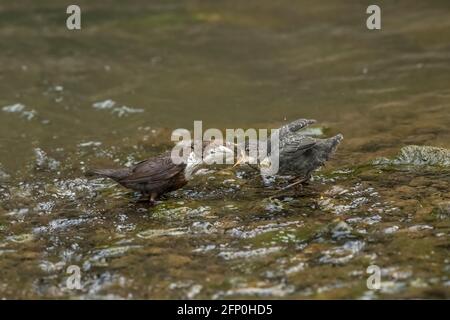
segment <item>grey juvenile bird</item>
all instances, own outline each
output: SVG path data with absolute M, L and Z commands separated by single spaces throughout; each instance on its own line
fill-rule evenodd
M 279 137 L 278 170 L 276 175 L 281 176 L 290 176 L 294 178 L 295 184 L 300 184 L 310 179 L 312 172 L 325 164 L 336 150 L 339 143 L 343 140 L 343 136 L 339 134 L 331 138 L 325 139 L 314 138 L 301 131 L 309 125 L 315 123 L 315 120 L 303 119 L 298 119 L 284 126 L 279 129 Z M 262 175 L 273 175 L 270 170 L 273 157 L 277 156 L 275 148 L 268 141 L 268 156 L 262 159 L 254 159 L 247 154 L 242 157 L 242 161 L 246 163 L 257 163 Z M 248 151 L 248 146 L 256 142 L 249 142 L 246 148 Z

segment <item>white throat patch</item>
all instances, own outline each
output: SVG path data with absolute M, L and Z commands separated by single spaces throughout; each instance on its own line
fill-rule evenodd
M 188 157 L 186 163 L 186 167 L 184 171 L 186 181 L 191 179 L 194 172 L 202 163 L 202 159 L 195 154 L 195 152 L 191 152 Z

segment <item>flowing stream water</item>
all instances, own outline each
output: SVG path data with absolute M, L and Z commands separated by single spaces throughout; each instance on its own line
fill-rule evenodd
M 65 27 L 66 9 L 60 1 L 41 0 L 4 1 L 0 6 L 0 298 L 217 298 L 285 298 L 294 299 L 335 298 L 450 298 L 450 167 L 444 163 L 418 166 L 417 161 L 378 161 L 379 157 L 395 158 L 403 146 L 416 145 L 450 148 L 450 1 L 378 1 L 382 9 L 382 30 L 368 31 L 366 24 L 368 1 L 273 1 L 269 0 L 185 1 L 77 1 L 82 11 L 82 30 L 70 31 Z M 274 128 L 298 118 L 318 119 L 317 131 L 327 137 L 341 132 L 345 138 L 336 154 L 303 189 L 278 193 L 275 185 L 265 185 L 258 176 L 244 168 L 215 169 L 210 175 L 200 175 L 184 188 L 168 195 L 154 208 L 137 201 L 137 195 L 106 180 L 87 180 L 83 175 L 88 168 L 128 165 L 171 148 L 170 133 L 177 128 L 192 129 L 194 120 L 202 120 L 204 128 Z M 368 290 L 366 268 L 375 264 L 381 269 L 381 289 Z M 67 288 L 67 268 L 72 265 L 81 268 L 81 290 Z

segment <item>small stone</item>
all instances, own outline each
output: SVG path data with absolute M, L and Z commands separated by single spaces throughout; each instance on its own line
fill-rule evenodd
M 36 168 L 39 169 L 43 170 L 47 169 L 51 170 L 55 170 L 60 166 L 60 162 L 48 156 L 43 150 L 39 148 L 35 148 L 34 150 L 36 161 L 35 159 Z
M 3 169 L 2 165 L 0 163 L 0 182 L 4 182 L 8 180 L 9 180 L 10 176 L 10 175 L 6 173 Z
M 412 226 L 407 229 L 412 232 L 416 232 L 426 230 L 432 230 L 433 228 L 432 226 L 426 225 L 414 225 L 416 226 Z
M 352 227 L 345 222 L 343 221 L 341 221 L 333 228 L 332 233 L 332 238 L 339 239 L 345 238 L 346 237 L 351 234 L 352 230 Z
M 98 109 L 110 109 L 114 107 L 116 103 L 115 102 L 115 101 L 109 99 L 107 100 L 101 101 L 93 103 L 92 107 Z
M 438 214 L 446 216 L 450 216 L 450 201 L 444 201 L 437 204 L 437 210 Z
M 397 226 L 393 226 L 391 227 L 386 228 L 382 231 L 386 234 L 390 234 L 394 233 L 399 230 L 399 227 Z
M 340 195 L 344 194 L 348 192 L 348 190 L 339 185 L 335 185 L 329 190 L 325 192 L 326 195 L 333 196 Z

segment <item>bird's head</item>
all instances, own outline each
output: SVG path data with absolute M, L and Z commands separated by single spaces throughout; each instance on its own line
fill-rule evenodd
M 263 175 L 270 171 L 272 168 L 272 162 L 269 156 L 266 157 L 261 160 L 258 159 L 258 157 L 255 157 L 245 152 L 242 152 L 240 156 L 237 159 L 237 161 L 233 167 L 235 167 L 239 165 L 245 164 L 251 167 L 256 170 L 260 170 Z
M 256 140 L 251 140 L 246 142 L 244 146 L 238 148 L 238 155 L 236 158 L 236 162 L 234 166 L 235 167 L 239 165 L 245 164 L 251 166 L 251 167 L 258 166 L 260 165 L 260 161 L 261 161 L 259 154 L 260 153 L 260 149 L 259 142 Z
M 224 144 L 216 143 L 212 143 L 205 147 L 203 154 L 203 162 L 205 165 L 222 164 L 233 164 L 235 161 L 234 145 L 226 143 Z
M 195 172 L 202 168 L 206 168 L 210 166 L 217 165 L 231 165 L 240 161 L 240 156 L 241 158 L 239 151 L 236 156 L 234 151 L 235 145 L 231 143 L 219 141 L 215 141 L 211 142 L 207 142 L 203 143 L 203 148 L 201 153 L 197 152 L 193 148 L 186 162 L 186 174 L 188 178 L 192 176 Z

